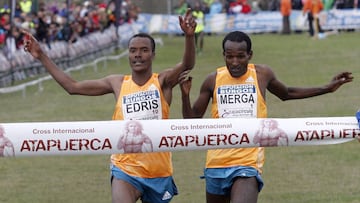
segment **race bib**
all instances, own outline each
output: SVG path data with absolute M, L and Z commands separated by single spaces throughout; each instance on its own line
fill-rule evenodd
M 257 97 L 256 88 L 254 84 L 241 84 L 239 85 L 227 85 L 218 87 L 217 92 L 217 101 L 219 116 L 221 118 L 234 118 L 238 117 L 245 118 L 252 118 L 257 116 Z

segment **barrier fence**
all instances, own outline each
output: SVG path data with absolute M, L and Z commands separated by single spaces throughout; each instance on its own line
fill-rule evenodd
M 209 15 L 205 15 L 205 27 L 204 32 L 221 34 L 230 32 L 236 30 L 240 30 L 249 33 L 268 33 L 281 32 L 282 28 L 282 14 L 278 11 L 263 11 L 247 14 L 241 14 L 231 15 L 224 13 Z M 320 24 L 324 30 L 345 30 L 349 29 L 356 30 L 360 30 L 360 9 L 335 9 L 321 12 L 319 16 Z M 175 15 L 167 15 L 141 14 L 137 22 L 137 28 L 149 33 L 174 34 L 178 34 L 182 32 L 178 24 L 178 17 Z M 303 15 L 302 11 L 296 10 L 292 10 L 290 17 L 290 26 L 292 31 L 307 31 L 308 29 L 307 15 Z
M 70 72 L 80 70 L 84 68 L 84 67 L 93 66 L 95 72 L 98 68 L 98 64 L 101 62 L 105 62 L 105 63 L 109 60 L 118 60 L 128 54 L 127 50 L 126 50 L 124 51 L 118 55 L 109 55 L 100 57 L 96 57 L 96 59 L 95 60 L 91 59 L 91 62 L 84 63 L 84 62 L 74 67 L 70 67 L 63 71 L 68 72 Z M 38 85 L 39 87 L 39 91 L 43 90 L 42 86 L 42 82 L 53 78 L 49 75 L 46 76 L 42 77 L 41 77 L 32 81 L 20 84 L 21 85 L 12 86 L 4 88 L 0 88 L 0 94 L 11 93 L 19 91 L 22 91 L 22 96 L 26 98 L 26 88 L 30 86 Z M 106 66 L 106 65 L 107 64 L 103 65 Z
M 65 69 L 90 61 L 113 52 L 117 45 L 118 40 L 113 27 L 103 32 L 99 32 L 93 33 L 81 38 L 79 38 L 77 42 L 72 44 L 62 41 L 54 42 L 49 45 L 45 44 L 41 44 L 42 47 L 58 66 Z M 12 53 L 7 53 L 7 56 L 0 54 L 0 61 L 1 65 L 0 72 L 0 87 L 12 85 L 16 81 L 23 80 L 28 78 L 35 77 L 45 72 L 45 70 L 39 62 L 28 53 L 21 49 L 19 49 Z

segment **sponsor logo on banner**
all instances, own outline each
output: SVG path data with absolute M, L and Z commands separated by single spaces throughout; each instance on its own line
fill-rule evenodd
M 251 118 L 238 119 L 234 118 L 226 119 L 182 119 L 148 120 L 99 121 L 77 122 L 29 123 L 22 123 L 0 124 L 0 157 L 55 155 L 134 153 L 199 150 L 229 148 L 266 147 L 297 146 L 338 144 L 352 141 L 360 136 L 360 131 L 356 117 L 330 117 L 326 118 L 299 118 L 287 119 L 265 118 L 261 119 Z

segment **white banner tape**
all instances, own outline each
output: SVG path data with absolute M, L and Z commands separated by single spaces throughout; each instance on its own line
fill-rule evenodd
M 73 155 L 152 152 L 201 150 L 225 148 L 242 148 L 263 146 L 264 147 L 318 145 L 338 144 L 351 141 L 360 135 L 360 131 L 356 117 L 314 117 L 312 118 L 290 118 L 242 119 L 178 119 L 156 120 L 96 121 L 56 122 L 10 123 L 0 123 L 0 157 L 40 156 L 53 155 Z

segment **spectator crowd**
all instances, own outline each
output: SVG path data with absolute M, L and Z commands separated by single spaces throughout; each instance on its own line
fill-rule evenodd
M 115 3 L 111 0 L 108 4 L 102 3 L 96 4 L 91 0 L 80 3 L 72 3 L 69 8 L 65 2 L 60 3 L 56 2 L 46 3 L 40 1 L 39 6 L 32 5 L 32 0 L 21 0 L 16 2 L 13 18 L 11 24 L 11 14 L 9 5 L 5 5 L 0 11 L 0 48 L 10 50 L 22 48 L 23 35 L 20 31 L 21 29 L 26 30 L 33 34 L 38 41 L 45 43 L 49 45 L 55 41 L 65 41 L 70 43 L 74 43 L 81 37 L 97 31 L 103 31 L 110 26 L 115 23 Z M 121 13 L 119 24 L 136 20 L 137 16 L 140 11 L 138 7 L 129 0 L 124 0 Z M 12 40 L 7 41 L 8 38 L 12 38 Z
M 117 40 L 115 25 L 120 25 L 124 23 L 131 23 L 135 21 L 140 11 L 139 7 L 133 4 L 131 0 L 123 0 L 118 23 L 116 22 L 115 9 L 116 9 L 114 0 L 109 1 L 108 4 L 102 3 L 95 3 L 91 0 L 84 1 L 80 3 L 74 3 L 67 5 L 63 0 L 61 3 L 54 1 L 50 3 L 48 1 L 40 2 L 39 5 L 33 5 L 31 0 L 20 0 L 16 2 L 14 13 L 10 11 L 10 6 L 5 4 L 0 10 L 0 64 L 1 62 L 0 73 L 1 77 L 10 73 L 17 76 L 11 80 L 20 80 L 26 78 L 27 76 L 37 74 L 34 70 L 28 71 L 31 73 L 24 73 L 24 71 L 17 71 L 17 69 L 21 69 L 30 64 L 28 58 L 23 50 L 24 34 L 22 30 L 29 32 L 34 35 L 37 40 L 46 46 L 51 57 L 56 61 L 56 59 L 62 60 L 81 55 L 85 55 L 90 52 L 97 52 L 110 46 L 113 46 Z

